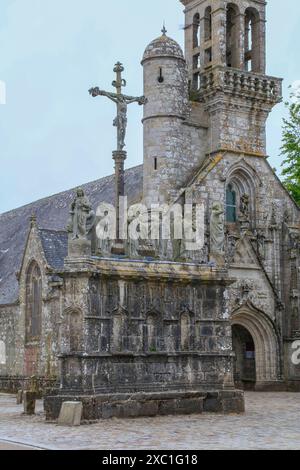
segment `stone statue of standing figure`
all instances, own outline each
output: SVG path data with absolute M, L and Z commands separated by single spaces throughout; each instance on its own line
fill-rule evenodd
M 250 198 L 248 194 L 243 194 L 241 198 L 240 209 L 241 215 L 244 219 L 248 219 L 249 217 L 249 212 Z
M 71 216 L 67 227 L 68 232 L 72 234 L 72 240 L 80 239 L 82 240 L 86 239 L 88 234 L 92 227 L 95 220 L 95 214 L 90 203 L 88 199 L 85 195 L 83 189 L 79 188 L 76 193 L 76 196 L 74 200 L 71 205 L 70 216 Z
M 224 255 L 224 244 L 225 240 L 224 227 L 224 209 L 221 203 L 215 202 L 212 207 L 212 211 L 210 221 L 210 250 L 212 254 L 219 255 Z

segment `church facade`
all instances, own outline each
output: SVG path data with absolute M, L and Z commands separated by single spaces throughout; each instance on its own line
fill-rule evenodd
M 67 191 L 0 216 L 0 387 L 4 390 L 16 390 L 25 386 L 30 377 L 35 376 L 46 394 L 45 407 L 48 419 L 57 419 L 62 401 L 79 400 L 84 403 L 84 419 L 88 421 L 102 417 L 148 415 L 210 411 L 240 412 L 244 410 L 243 390 L 300 390 L 300 366 L 292 360 L 295 346 L 300 337 L 300 209 L 287 192 L 269 164 L 266 152 L 266 123 L 269 113 L 282 98 L 282 80 L 266 75 L 266 3 L 262 0 L 180 0 L 185 8 L 185 53 L 165 32 L 146 47 L 142 60 L 144 72 L 144 96 L 138 100 L 144 107 L 144 165 L 124 171 L 125 154 L 123 147 L 114 152 L 116 175 L 84 185 L 82 192 Z M 204 239 L 201 248 L 192 250 L 186 240 L 137 240 L 123 243 L 118 237 L 110 244 L 97 241 L 97 209 L 100 203 L 107 203 L 126 195 L 130 205 L 141 203 L 147 208 L 180 206 L 183 217 L 186 207 L 204 207 Z M 70 208 L 72 217 L 67 230 Z

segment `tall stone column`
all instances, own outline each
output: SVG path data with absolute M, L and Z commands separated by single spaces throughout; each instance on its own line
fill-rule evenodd
M 120 228 L 124 222 L 122 219 L 122 208 L 120 204 L 120 198 L 123 198 L 125 195 L 125 172 L 124 168 L 127 157 L 127 152 L 122 150 L 118 150 L 113 152 L 113 159 L 115 162 L 115 198 L 116 220 L 116 239 L 112 249 L 113 254 L 125 254 L 124 244 L 124 240 L 121 239 L 121 232 Z
M 246 32 L 245 31 L 245 15 L 243 14 L 239 14 L 236 19 L 237 23 L 238 35 L 238 41 L 237 45 L 238 49 L 238 68 L 242 70 L 246 69 L 245 68 L 245 36 Z
M 226 14 L 225 3 L 221 0 L 217 0 L 214 4 L 212 12 L 212 64 L 226 66 Z

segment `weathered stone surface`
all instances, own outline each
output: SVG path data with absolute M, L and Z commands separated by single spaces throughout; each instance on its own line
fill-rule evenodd
M 91 241 L 82 239 L 77 239 L 73 240 L 70 240 L 68 246 L 68 257 L 71 258 L 76 258 L 87 257 L 91 256 Z
M 23 394 L 24 414 L 27 415 L 33 415 L 35 414 L 36 398 L 36 392 L 24 391 Z
M 68 401 L 70 402 L 63 402 L 61 408 L 60 413 L 58 419 L 58 425 L 63 426 L 80 426 L 81 422 L 83 407 L 82 403 L 80 402 L 74 402 Z
M 100 417 L 185 412 L 201 407 L 202 396 L 181 397 L 180 392 L 190 393 L 195 389 L 204 393 L 203 409 L 208 411 L 243 412 L 243 395 L 235 392 L 235 388 L 272 389 L 299 389 L 300 367 L 291 360 L 300 329 L 300 227 L 299 208 L 290 197 L 274 173 L 266 158 L 265 125 L 268 114 L 281 97 L 281 80 L 265 76 L 265 1 L 237 0 L 235 7 L 221 2 L 182 0 L 186 7 L 186 60 L 178 44 L 163 34 L 147 48 L 143 60 L 146 103 L 144 119 L 144 166 L 127 171 L 125 190 L 131 202 L 143 202 L 149 207 L 153 203 L 176 202 L 184 214 L 186 205 L 203 204 L 205 243 L 201 249 L 189 250 L 185 240 L 150 241 L 147 249 L 130 242 L 121 250 L 112 250 L 109 244 L 101 251 L 94 229 L 89 235 L 89 247 L 76 247 L 67 260 L 67 233 L 60 231 L 65 225 L 73 193 L 68 192 L 0 216 L 0 385 L 19 390 L 25 377 L 38 376 L 40 383 L 54 382 L 57 374 L 60 382 L 46 397 L 48 415 L 55 415 L 62 399 L 82 399 L 84 420 L 92 420 Z M 100 202 L 115 201 L 113 178 L 107 178 L 84 187 L 94 212 Z M 254 12 L 258 20 L 253 23 L 253 50 L 247 50 L 245 28 Z M 217 222 L 217 238 L 211 216 L 214 207 L 221 207 L 225 217 Z M 28 238 L 25 234 L 25 222 L 34 211 Z M 123 167 L 116 171 L 117 178 L 123 178 Z M 175 393 L 168 396 L 152 396 L 162 392 Z M 251 58 L 253 68 L 246 73 Z
M 17 393 L 16 401 L 17 405 L 19 405 L 23 403 L 23 390 L 19 390 Z
M 45 425 L 41 402 L 37 403 L 37 417 L 25 418 L 20 415 L 20 411 L 13 396 L 5 395 L 0 395 L 0 436 L 4 439 L 10 439 L 25 444 L 47 449 L 66 450 L 118 450 L 122 449 L 130 451 L 137 450 L 151 449 L 160 450 L 172 449 L 182 453 L 183 448 L 185 451 L 206 450 L 265 450 L 293 450 L 300 449 L 299 435 L 300 431 L 299 410 L 300 404 L 300 394 L 292 393 L 267 393 L 245 392 L 247 413 L 243 415 L 231 414 L 226 415 L 206 413 L 189 416 L 182 415 L 149 417 L 134 419 L 130 418 L 121 423 L 118 419 L 113 419 L 95 423 L 91 426 L 83 426 L 79 428 L 67 429 L 50 422 Z
M 148 417 L 155 416 L 200 414 L 203 412 L 218 412 L 228 414 L 233 413 L 237 414 L 245 412 L 244 397 L 244 393 L 239 391 L 217 392 L 198 392 L 194 391 L 186 392 L 173 392 L 148 393 L 127 395 L 94 395 L 89 398 L 82 396 L 76 396 L 76 400 L 80 401 L 83 406 L 82 421 L 90 422 L 101 419 L 137 417 Z M 50 421 L 58 418 L 62 404 L 67 400 L 66 396 L 59 395 L 46 397 L 45 403 L 46 419 Z

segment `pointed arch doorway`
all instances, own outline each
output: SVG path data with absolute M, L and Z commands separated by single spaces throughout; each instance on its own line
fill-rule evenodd
M 233 344 L 233 349 L 235 353 L 234 368 L 234 379 L 236 388 L 246 390 L 255 390 L 256 382 L 256 353 L 254 340 L 249 331 L 241 325 L 236 324 L 232 326 Z
M 261 311 L 257 309 L 249 302 L 232 313 L 231 320 L 233 339 L 233 348 L 236 355 L 235 362 L 235 374 L 236 386 L 246 389 L 259 390 L 267 389 L 273 384 L 279 381 L 280 373 L 280 361 L 279 344 L 275 328 L 271 319 Z

